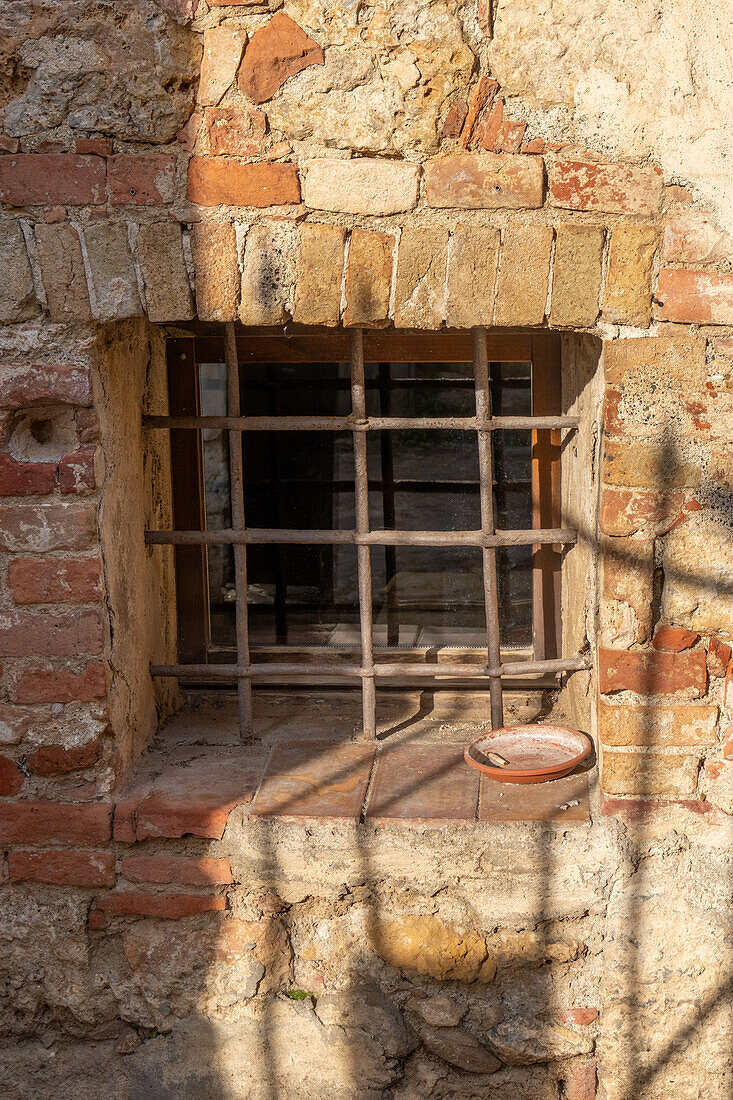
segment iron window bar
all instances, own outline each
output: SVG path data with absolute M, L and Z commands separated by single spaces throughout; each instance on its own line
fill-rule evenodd
M 245 740 L 252 737 L 252 680 L 257 679 L 286 679 L 301 676 L 361 679 L 364 736 L 376 737 L 376 680 L 410 676 L 443 680 L 489 678 L 492 727 L 503 726 L 502 678 L 526 674 L 572 672 L 588 667 L 588 662 L 580 657 L 502 663 L 496 553 L 497 547 L 573 543 L 578 537 L 574 529 L 495 530 L 491 432 L 504 429 L 577 429 L 580 418 L 568 416 L 492 416 L 486 331 L 482 326 L 472 330 L 476 414 L 472 417 L 401 418 L 367 416 L 362 328 L 349 330 L 351 413 L 348 417 L 246 417 L 240 407 L 239 370 L 234 323 L 223 325 L 227 387 L 227 416 L 144 416 L 144 426 L 159 429 L 223 429 L 229 433 L 231 528 L 206 531 L 145 531 L 148 545 L 233 545 L 234 562 L 237 664 L 151 664 L 153 677 L 237 679 L 240 729 Z M 374 661 L 372 599 L 371 546 L 473 546 L 481 548 L 487 639 L 485 665 L 381 663 Z M 247 546 L 255 544 L 350 544 L 356 546 L 361 640 L 361 663 L 250 662 L 247 593 Z M 366 432 L 404 429 L 455 429 L 478 432 L 481 531 L 370 530 Z M 353 435 L 356 517 L 354 530 L 305 530 L 246 528 L 244 509 L 243 433 L 249 431 L 315 431 L 351 431 Z

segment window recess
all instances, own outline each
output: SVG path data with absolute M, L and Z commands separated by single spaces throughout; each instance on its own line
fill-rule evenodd
M 471 332 L 401 333 L 348 330 L 238 330 L 231 324 L 168 340 L 169 416 L 144 416 L 146 428 L 171 431 L 174 531 L 146 531 L 146 542 L 175 546 L 180 663 L 151 666 L 153 676 L 175 676 L 188 683 L 237 683 L 242 735 L 252 735 L 252 683 L 362 684 L 364 736 L 376 736 L 376 684 L 489 685 L 492 725 L 503 724 L 502 682 L 529 676 L 552 676 L 588 666 L 582 658 L 561 656 L 559 603 L 562 554 L 577 532 L 560 526 L 560 457 L 563 435 L 576 429 L 578 419 L 561 415 L 558 337 Z

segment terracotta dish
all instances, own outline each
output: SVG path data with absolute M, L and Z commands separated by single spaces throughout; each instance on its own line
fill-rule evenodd
M 561 727 L 538 725 L 523 725 L 497 729 L 483 735 L 469 744 L 464 751 L 464 758 L 470 766 L 501 782 L 529 784 L 544 782 L 566 776 L 591 753 L 592 745 L 590 738 L 581 732 Z M 484 754 L 489 752 L 498 754 L 508 762 L 506 766 L 492 766 Z

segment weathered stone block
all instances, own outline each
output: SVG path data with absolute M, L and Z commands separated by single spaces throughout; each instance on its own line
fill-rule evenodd
M 550 179 L 550 201 L 552 205 L 573 209 L 625 214 L 657 215 L 663 196 L 663 178 L 660 170 L 653 167 L 560 160 L 554 164 Z
M 339 323 L 346 231 L 342 227 L 307 222 L 301 225 L 293 313 L 293 321 L 304 324 L 335 326 Z
M 174 222 L 160 222 L 140 226 L 136 244 L 136 252 L 145 288 L 146 310 L 149 320 L 154 323 L 191 319 L 195 314 L 183 249 L 181 226 Z
M 666 619 L 703 633 L 729 633 L 733 622 L 733 594 L 731 582 L 733 575 L 733 542 L 729 526 L 724 520 L 716 521 L 705 520 L 700 512 L 700 517 L 673 528 L 663 542 L 662 565 L 666 577 L 662 595 L 662 610 Z
M 40 225 L 36 225 L 36 240 L 43 284 L 47 299 L 50 316 L 53 321 L 61 323 L 88 321 L 92 319 L 80 242 L 76 229 L 68 224 Z
M 706 263 L 723 259 L 730 254 L 733 243 L 730 238 L 718 228 L 708 215 L 687 209 L 669 215 L 665 224 L 663 239 L 662 256 L 664 260 L 681 263 Z
M 0 286 L 0 324 L 10 324 L 28 320 L 40 313 L 40 307 L 36 299 L 31 268 L 20 223 L 16 221 L 5 221 L 0 224 L 0 268 L 4 274 Z
M 407 227 L 402 233 L 399 244 L 395 305 L 395 327 L 400 328 L 415 328 L 438 329 L 444 320 L 446 307 L 446 271 L 447 249 L 449 235 L 447 230 L 416 227 Z
M 618 601 L 632 608 L 636 617 L 636 631 L 633 641 L 642 643 L 648 641 L 651 630 L 653 594 L 654 549 L 652 540 L 645 538 L 625 539 L 615 538 L 606 540 L 603 545 L 603 594 L 605 599 Z
M 190 201 L 202 206 L 215 206 L 222 205 L 260 208 L 293 204 L 300 202 L 300 187 L 297 168 L 294 164 L 264 163 L 244 164 L 233 158 L 225 157 L 194 157 L 189 161 L 187 197 Z
M 601 701 L 599 709 L 599 726 L 601 743 L 617 747 L 647 747 L 713 745 L 716 740 L 716 728 L 719 711 L 717 706 L 697 705 L 663 706 L 613 706 Z
M 361 158 L 350 160 L 323 158 L 305 162 L 306 175 L 303 184 L 303 201 L 309 208 L 336 212 L 372 215 L 387 215 L 410 210 L 417 204 L 420 169 L 418 165 L 407 162 L 373 158 Z
M 234 224 L 226 222 L 199 222 L 192 227 L 191 244 L 195 275 L 195 287 L 197 314 L 200 320 L 215 321 L 231 321 L 236 319 L 239 281 L 236 233 Z
M 96 306 L 95 315 L 99 321 L 109 321 L 140 315 L 142 310 L 128 238 L 126 223 L 92 223 L 85 230 L 85 241 Z
M 675 269 L 663 268 L 659 275 L 657 298 L 660 304 L 655 306 L 654 315 L 660 320 L 701 324 L 733 325 L 733 274 L 721 274 L 704 270 Z
M 345 286 L 346 304 L 343 321 L 345 326 L 383 327 L 389 324 L 389 311 L 395 247 L 395 238 L 392 234 L 368 230 L 357 227 L 351 233 Z
M 604 343 L 604 364 L 606 385 L 614 385 L 632 380 L 627 375 L 635 376 L 645 381 L 651 379 L 669 385 L 670 379 L 687 383 L 691 386 L 704 380 L 706 367 L 706 343 L 704 337 L 680 335 L 671 337 L 648 337 L 612 341 Z
M 733 814 L 733 763 L 723 760 L 711 760 L 706 763 L 704 775 L 704 782 L 706 797 L 713 804 L 728 814 Z
M 544 195 L 544 179 L 543 164 L 539 158 L 487 153 L 458 154 L 429 160 L 425 166 L 426 195 L 428 206 L 441 208 L 450 207 L 469 209 L 515 209 L 541 207 Z
M 661 754 L 605 751 L 603 755 L 601 773 L 601 788 L 606 794 L 634 797 L 680 798 L 692 795 L 696 791 L 699 757 L 683 754 Z
M 605 319 L 618 324 L 648 327 L 650 321 L 652 289 L 652 265 L 659 238 L 658 230 L 653 226 L 617 225 L 611 233 L 608 265 L 603 302 L 603 314 Z
M 602 263 L 605 232 L 602 227 L 563 224 L 558 227 L 553 276 L 550 318 L 551 324 L 558 327 L 581 328 L 594 326 L 599 311 L 599 298 L 602 276 Z
M 246 31 L 227 25 L 221 25 L 205 30 L 203 38 L 203 52 L 198 93 L 198 103 L 203 106 L 212 106 L 218 104 L 225 92 L 233 85 L 247 39 Z
M 474 931 L 459 931 L 447 925 L 438 916 L 404 916 L 393 919 L 373 918 L 368 931 L 370 945 L 379 956 L 396 969 L 427 975 L 438 980 L 491 983 L 496 975 L 496 964 L 489 956 L 485 938 L 481 933 Z
M 698 487 L 702 480 L 702 469 L 697 461 L 681 457 L 675 448 L 663 440 L 652 442 L 629 441 L 607 437 L 604 444 L 603 463 L 603 480 L 608 484 L 625 487 L 647 488 L 662 491 L 684 487 Z
M 446 318 L 447 325 L 459 328 L 469 328 L 476 325 L 491 326 L 494 304 L 494 296 L 499 246 L 499 230 L 476 228 L 458 225 L 452 234 L 449 249 Z
M 298 250 L 298 231 L 296 226 L 283 222 L 258 222 L 249 230 L 245 246 L 241 288 L 240 320 L 247 325 L 269 325 L 281 323 L 288 318 L 293 287 L 295 282 Z
M 270 99 L 286 80 L 309 66 L 324 64 L 324 53 L 322 48 L 304 32 L 300 26 L 282 12 L 278 12 L 267 25 L 255 32 L 245 54 L 238 76 L 238 88 L 256 103 L 262 103 Z
M 547 297 L 553 234 L 552 228 L 547 226 L 510 226 L 503 229 L 494 322 L 498 326 L 541 325 L 544 319 Z

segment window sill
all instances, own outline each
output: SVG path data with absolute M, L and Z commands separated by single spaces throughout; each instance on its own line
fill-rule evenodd
M 215 711 L 180 715 L 161 732 L 158 751 L 148 754 L 117 804 L 115 815 L 115 840 L 129 843 L 154 838 L 177 838 L 189 835 L 221 840 L 231 810 L 242 807 L 244 824 L 267 820 L 302 824 L 343 822 L 385 828 L 464 826 L 518 822 L 546 822 L 565 826 L 590 823 L 587 771 L 579 771 L 564 779 L 532 786 L 500 783 L 480 775 L 463 762 L 463 747 L 476 733 L 476 721 L 435 722 L 421 731 L 418 723 L 397 724 L 389 736 L 374 743 L 354 739 L 351 728 L 339 740 L 335 732 L 344 722 L 329 724 L 327 712 L 317 725 L 304 721 L 302 707 L 295 722 L 274 715 L 262 742 L 247 747 L 238 743 L 235 718 L 226 704 L 216 703 Z

